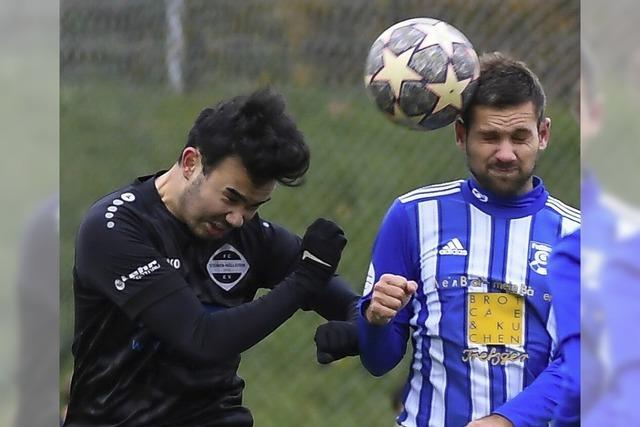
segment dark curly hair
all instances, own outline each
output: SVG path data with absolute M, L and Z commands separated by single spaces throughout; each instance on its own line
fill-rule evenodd
M 285 102 L 283 96 L 266 87 L 247 96 L 240 96 L 224 101 L 201 111 L 189 133 L 187 142 L 184 148 L 191 147 L 197 148 L 202 156 L 203 172 L 205 176 L 227 157 L 238 156 L 246 168 L 252 180 L 257 184 L 275 180 L 286 186 L 296 186 L 302 184 L 302 179 L 309 167 L 310 152 L 302 134 L 297 128 L 293 120 L 285 112 Z
M 480 59 L 480 74 L 477 87 L 469 106 L 461 115 L 463 121 L 467 130 L 471 127 L 473 116 L 473 106 L 488 106 L 498 108 L 512 107 L 521 105 L 530 101 L 533 103 L 539 125 L 543 119 L 546 102 L 546 97 L 542 86 L 538 78 L 528 67 L 524 62 L 515 60 L 500 52 L 495 52 L 487 54 L 483 54 Z

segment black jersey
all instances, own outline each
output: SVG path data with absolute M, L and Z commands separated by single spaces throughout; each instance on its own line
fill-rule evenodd
M 283 228 L 256 216 L 218 241 L 207 241 L 196 238 L 185 225 L 172 215 L 161 200 L 154 184 L 156 175 L 137 179 L 133 184 L 106 196 L 92 206 L 79 229 L 74 270 L 75 328 L 73 351 L 75 361 L 66 426 L 249 426 L 253 423 L 249 411 L 240 405 L 244 382 L 236 374 L 240 359 L 239 352 L 209 362 L 186 357 L 149 330 L 140 316 L 150 307 L 157 307 L 170 296 L 189 289 L 209 311 L 230 311 L 253 301 L 258 288 L 275 288 L 292 270 L 299 257 L 300 239 Z M 349 304 L 357 298 L 348 294 L 342 299 Z M 166 329 L 171 329 L 173 319 L 165 317 Z

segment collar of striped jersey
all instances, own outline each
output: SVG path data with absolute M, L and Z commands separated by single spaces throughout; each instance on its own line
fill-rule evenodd
M 472 204 L 482 211 L 496 217 L 515 218 L 531 215 L 543 208 L 549 195 L 541 178 L 533 176 L 533 189 L 524 195 L 511 197 L 501 197 L 480 187 L 476 180 L 472 177 L 468 178 L 462 185 L 462 192 L 466 201 Z

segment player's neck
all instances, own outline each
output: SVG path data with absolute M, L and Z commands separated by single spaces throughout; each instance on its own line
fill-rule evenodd
M 178 196 L 180 193 L 180 171 L 179 166 L 175 165 L 166 172 L 155 179 L 155 186 L 162 201 L 166 207 L 176 218 L 180 219 L 181 215 L 179 209 Z
M 520 197 L 525 195 L 529 193 L 533 190 L 534 187 L 533 182 L 533 177 L 529 177 L 528 181 L 519 189 L 515 192 L 514 197 Z

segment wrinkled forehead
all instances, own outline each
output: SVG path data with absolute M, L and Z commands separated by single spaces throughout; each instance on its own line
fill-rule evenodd
M 532 102 L 528 102 L 519 106 L 499 108 L 488 106 L 475 106 L 473 112 L 474 118 L 472 124 L 472 130 L 480 132 L 491 131 L 514 131 L 518 129 L 535 129 L 537 125 L 537 116 Z

